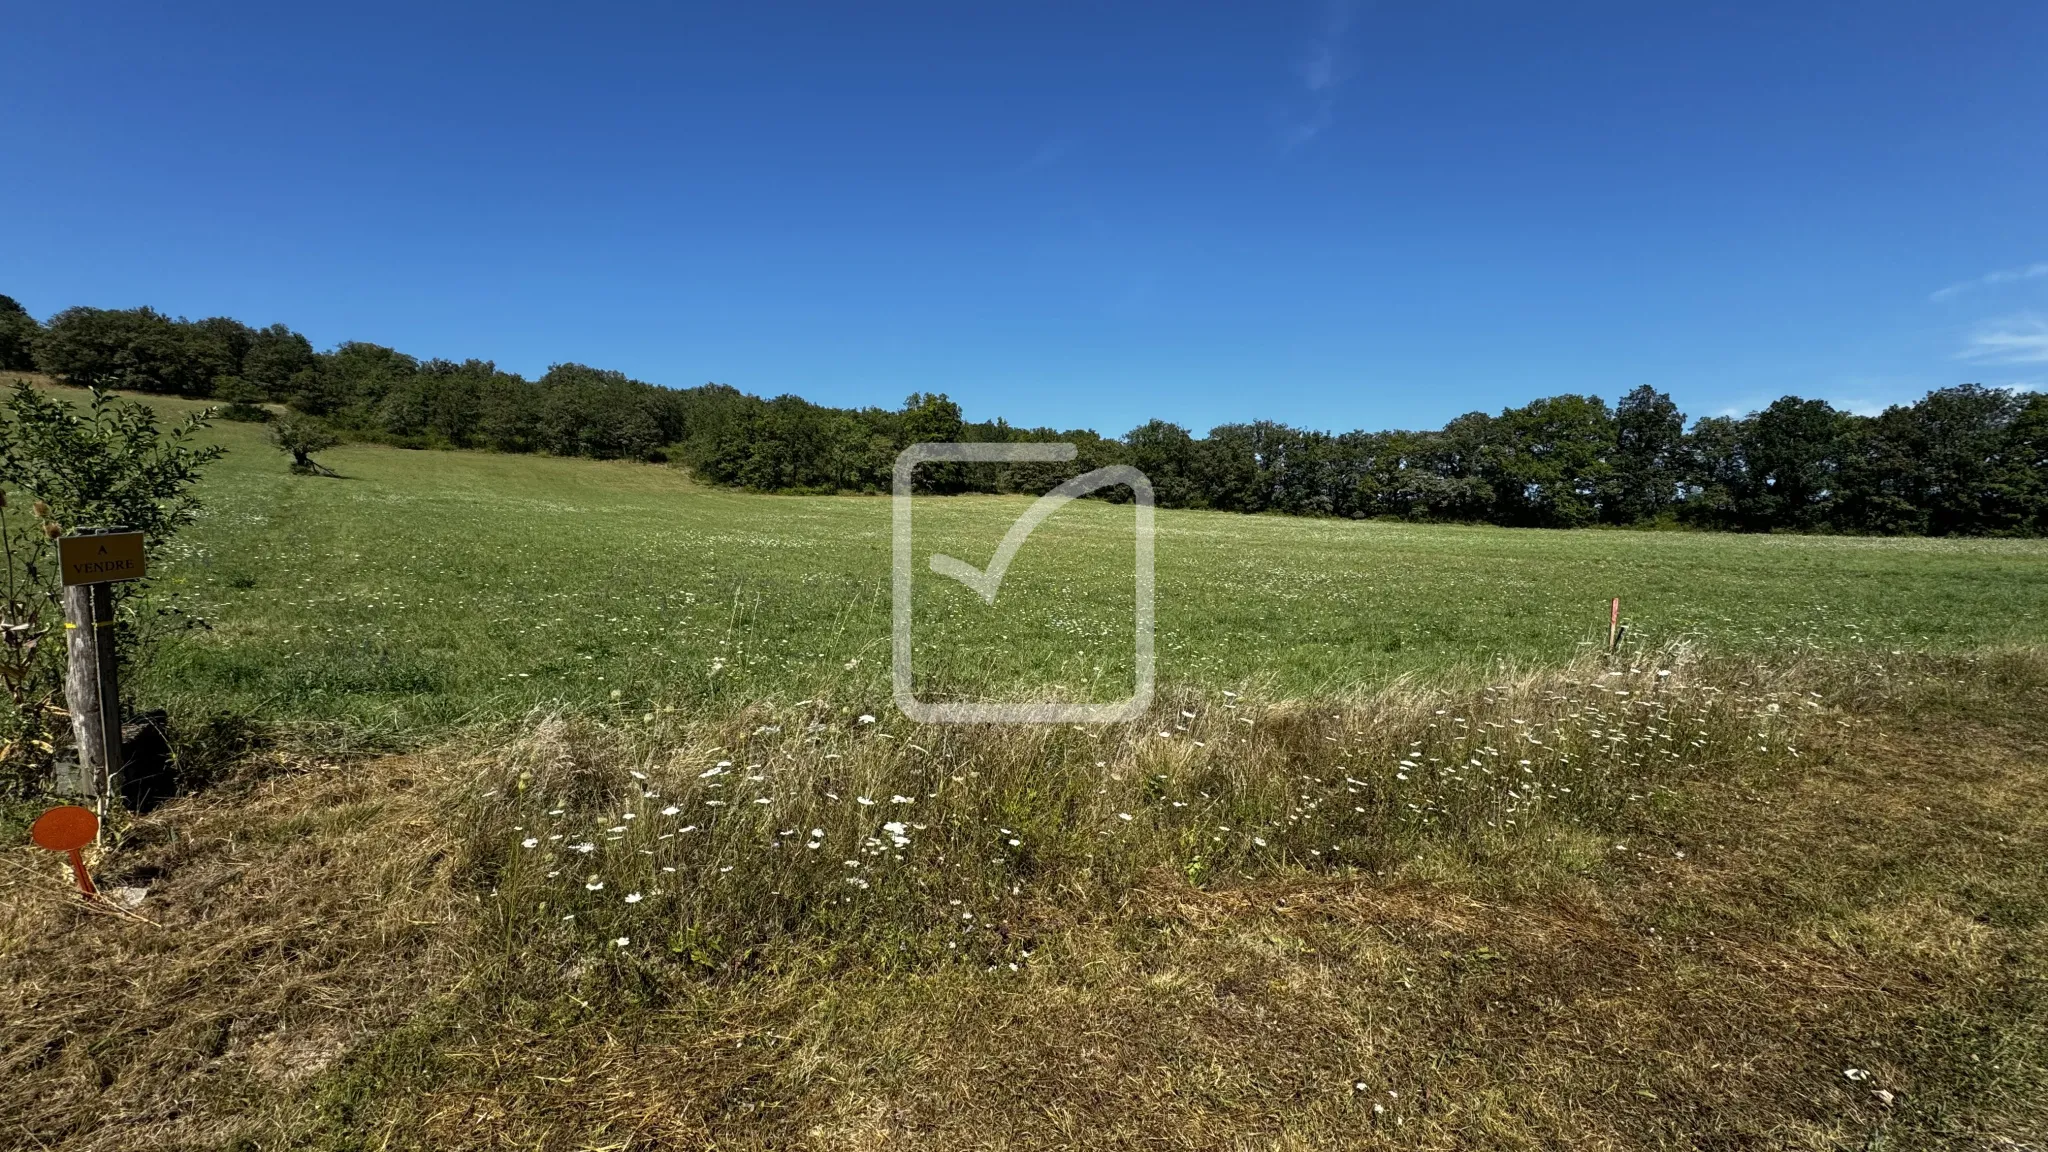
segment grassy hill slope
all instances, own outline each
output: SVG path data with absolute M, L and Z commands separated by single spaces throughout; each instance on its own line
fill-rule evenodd
M 655 704 L 829 693 L 871 710 L 887 702 L 890 502 L 885 498 L 760 496 L 701 488 L 675 469 L 638 464 L 349 445 L 324 455 L 344 478 L 292 477 L 257 425 L 220 424 L 212 435 L 231 449 L 203 487 L 211 509 L 160 568 L 163 587 L 212 627 L 169 643 L 148 690 L 183 712 L 224 707 L 274 721 L 342 721 L 355 730 L 423 736 L 467 720 L 501 720 L 556 703 L 640 715 Z M 1282 696 L 1376 685 L 1402 674 L 1485 676 L 1499 663 L 1557 663 L 1604 636 L 1606 598 L 1619 595 L 1637 638 L 1653 645 L 1689 639 L 1723 651 L 1962 649 L 2048 637 L 2048 541 L 1884 539 L 1588 531 L 1554 532 L 1160 511 L 1157 522 L 1158 672 L 1163 684 L 1261 689 Z M 1027 498 L 969 497 L 918 502 L 915 595 L 920 681 L 1003 698 L 1046 683 L 1097 699 L 1118 699 L 1131 683 L 1131 509 L 1089 500 L 1070 505 L 1044 524 L 1018 556 L 993 607 L 923 566 L 931 551 L 984 563 Z

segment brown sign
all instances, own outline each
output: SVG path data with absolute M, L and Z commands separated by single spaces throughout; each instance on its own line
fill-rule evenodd
M 143 535 L 140 531 L 91 535 L 64 536 L 59 540 L 63 585 L 75 585 L 138 579 L 146 574 Z

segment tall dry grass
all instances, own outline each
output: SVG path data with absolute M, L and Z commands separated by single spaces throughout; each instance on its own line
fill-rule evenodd
M 663 710 L 614 724 L 558 714 L 537 717 L 522 736 L 475 754 L 459 808 L 493 928 L 505 951 L 590 974 L 593 987 L 614 982 L 613 965 L 739 973 L 801 953 L 807 962 L 1027 964 L 1043 921 L 1116 909 L 1141 878 L 1165 873 L 1206 888 L 1293 873 L 1379 873 L 1452 860 L 1587 859 L 1591 842 L 1717 763 L 1762 770 L 1797 760 L 1799 732 L 1821 709 L 1817 697 L 1790 686 L 1797 673 L 1714 663 L 1683 646 L 1619 657 L 1590 656 L 1562 669 L 1510 671 L 1481 687 L 1405 683 L 1355 698 L 1271 702 L 1227 692 L 1167 691 L 1144 722 L 1104 726 L 915 726 L 884 709 L 823 697 L 705 717 Z
M 149 884 L 138 918 L 86 912 L 55 862 L 24 848 L 0 872 L 0 1101 L 32 1143 L 84 1148 L 269 1146 L 587 1147 L 601 1133 L 618 1146 L 874 1146 L 908 1131 L 933 1147 L 1032 1146 L 1339 1146 L 1838 1146 L 1860 1132 L 2021 1132 L 2039 1112 L 2038 881 L 2028 720 L 2048 705 L 2039 653 L 1761 663 L 1673 649 L 1315 701 L 1171 691 L 1142 726 L 917 729 L 846 690 L 712 713 L 553 714 L 426 755 L 276 767 L 141 818 L 95 864 L 105 884 Z

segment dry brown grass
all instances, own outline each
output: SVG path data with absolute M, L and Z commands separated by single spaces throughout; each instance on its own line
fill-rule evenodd
M 145 822 L 104 867 L 110 879 L 157 872 L 145 912 L 163 927 L 79 912 L 46 859 L 6 891 L 1 1109 L 28 1147 L 249 1146 L 571 1148 L 2033 1148 L 2048 1129 L 2048 791 L 2048 654 L 2010 653 L 1946 661 L 1900 658 L 1893 667 L 1701 668 L 1696 683 L 1748 701 L 1721 718 L 1714 757 L 1638 803 L 1588 806 L 1482 847 L 1423 830 L 1378 869 L 1246 856 L 1198 887 L 1170 855 L 1137 854 L 1117 885 L 1092 882 L 1068 859 L 1003 913 L 1032 936 L 1021 965 L 862 961 L 801 934 L 742 968 L 707 976 L 691 964 L 587 955 L 473 884 L 505 876 L 497 823 L 518 817 L 476 805 L 477 780 L 580 756 L 648 766 L 616 733 L 505 756 L 454 755 L 305 770 L 179 805 Z M 1228 753 L 1314 765 L 1330 729 L 1404 745 L 1433 714 L 1409 688 L 1399 699 L 1277 709 L 1272 744 Z M 1463 715 L 1565 696 L 1581 670 L 1526 676 L 1509 693 L 1467 697 Z M 1742 752 L 1739 725 L 1769 716 L 1800 756 Z M 452 796 L 471 824 L 450 830 L 428 820 Z M 760 717 L 713 723 L 724 745 Z
M 294 1102 L 350 1049 L 408 1017 L 426 996 L 455 983 L 452 944 L 473 917 L 473 903 L 447 882 L 460 836 L 435 820 L 431 798 L 417 784 L 418 761 L 397 758 L 344 766 L 317 762 L 271 765 L 275 776 L 246 779 L 131 824 L 96 864 L 100 886 L 148 886 L 149 894 L 132 915 L 97 910 L 77 898 L 58 859 L 31 847 L 11 852 L 0 865 L 0 1035 L 0 1145 L 73 1148 L 220 1147 L 240 1133 L 304 1123 Z

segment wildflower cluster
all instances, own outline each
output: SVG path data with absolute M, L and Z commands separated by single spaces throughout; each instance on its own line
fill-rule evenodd
M 479 813 L 478 832 L 502 848 L 485 854 L 503 913 L 520 933 L 550 933 L 579 952 L 601 946 L 722 971 L 762 961 L 781 940 L 802 939 L 903 962 L 962 959 L 1000 969 L 1030 959 L 1036 908 L 1125 891 L 1163 869 L 1204 885 L 1292 870 L 1383 869 L 1431 837 L 1500 844 L 1566 822 L 1605 827 L 1736 750 L 1749 762 L 1798 754 L 1791 697 L 1709 683 L 1682 649 L 1642 664 L 1589 664 L 1462 693 L 1405 688 L 1346 703 L 1263 705 L 1232 692 L 1178 695 L 1141 723 L 1087 727 L 907 726 L 896 716 L 816 699 L 750 708 L 734 719 L 697 724 L 656 708 L 628 727 L 550 717 L 494 769 L 501 775 Z

